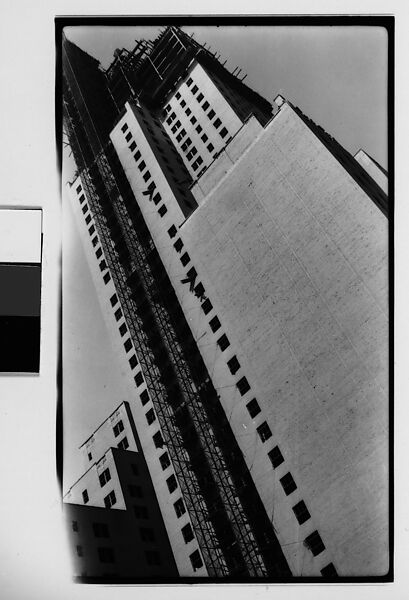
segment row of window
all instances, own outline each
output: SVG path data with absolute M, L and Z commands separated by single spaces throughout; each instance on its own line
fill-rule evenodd
M 201 107 L 206 113 L 209 120 L 212 120 L 216 115 L 215 111 L 212 108 L 208 111 L 210 107 L 209 101 L 205 100 L 201 106 Z M 204 94 L 200 93 L 196 96 L 196 94 L 199 90 L 198 85 L 192 85 L 191 90 L 192 94 L 196 97 L 196 99 L 200 104 L 204 98 Z M 219 135 L 224 139 L 228 135 L 228 131 L 225 126 L 219 131 Z M 222 125 L 222 121 L 217 117 L 213 122 L 213 126 L 217 129 Z M 186 83 L 189 88 L 193 82 L 192 78 L 189 78 Z M 189 84 L 188 82 L 192 82 Z
M 151 178 L 151 172 L 147 169 L 145 161 L 141 157 L 141 152 L 137 148 L 137 144 L 133 140 L 129 146 L 129 150 L 132 152 L 136 151 L 133 156 L 135 161 L 138 163 L 137 166 L 138 169 L 141 173 L 144 181 L 148 183 Z M 156 189 L 156 185 L 154 181 L 151 181 L 147 189 L 143 194 L 148 196 L 154 203 L 157 206 L 162 200 L 160 193 Z M 162 204 L 158 209 L 158 214 L 162 217 L 166 214 L 167 208 L 165 204 Z M 128 132 L 125 136 L 126 141 L 129 142 L 132 138 L 131 132 Z M 123 126 L 121 129 L 123 130 Z
M 106 538 L 110 537 L 110 534 L 108 526 L 106 523 L 98 523 L 93 522 L 92 525 L 93 532 L 95 537 L 100 538 Z M 75 519 L 73 522 L 72 520 L 72 530 L 75 532 L 79 532 L 79 527 L 78 523 Z

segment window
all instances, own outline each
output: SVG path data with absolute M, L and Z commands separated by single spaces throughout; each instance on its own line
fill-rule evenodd
M 134 513 L 136 518 L 141 519 L 149 519 L 148 510 L 146 506 L 137 505 L 134 505 Z
M 108 525 L 105 523 L 93 523 L 92 526 L 95 538 L 96 537 L 101 538 L 101 537 L 105 538 L 109 537 L 109 532 Z
M 203 162 L 202 156 L 201 158 L 200 155 L 192 165 L 195 171 L 198 167 L 198 166 L 202 164 Z
M 171 464 L 169 456 L 167 452 L 163 453 L 159 458 L 162 469 L 162 470 L 166 470 L 170 465 Z
M 99 480 L 101 488 L 102 487 L 107 483 L 110 481 L 111 477 L 109 469 L 107 467 L 99 476 Z
M 130 359 L 129 358 L 129 362 L 131 369 L 132 369 L 136 367 L 138 363 L 138 361 L 136 357 L 136 355 L 132 355 Z
M 131 497 L 135 497 L 139 498 L 143 497 L 142 487 L 132 484 L 129 484 L 128 486 L 128 490 Z
M 186 82 L 186 85 L 190 87 L 190 86 L 193 82 L 192 78 L 190 76 Z
M 337 577 L 337 573 L 334 565 L 332 564 L 334 563 L 330 563 L 327 565 L 320 571 L 323 577 Z
M 213 119 L 215 115 L 215 111 L 212 109 L 211 109 L 208 114 L 208 118 L 211 119 Z
M 296 483 L 295 482 L 291 474 L 289 473 L 288 473 L 280 479 L 280 482 L 286 495 L 290 495 L 291 493 L 297 489 Z
M 85 195 L 83 193 L 79 198 L 79 202 L 82 204 L 83 203 L 85 199 Z
M 186 108 L 185 112 L 188 117 L 191 113 L 192 112 L 190 108 Z
M 200 281 L 197 286 L 194 288 L 194 292 L 195 294 L 198 298 L 202 298 L 205 292 L 205 289 L 202 283 Z
M 107 269 L 107 265 L 105 260 L 103 260 L 99 263 L 99 267 L 102 272 L 104 270 Z
M 164 444 L 161 432 L 159 430 L 158 432 L 154 434 L 153 439 L 154 444 L 156 448 L 162 448 Z
M 200 102 L 203 100 L 204 96 L 202 93 L 199 93 L 197 97 L 197 101 Z
M 221 327 L 221 324 L 217 316 L 215 316 L 210 320 L 209 324 L 212 331 L 215 332 Z
M 119 327 L 119 331 L 122 337 L 124 336 L 127 331 L 127 327 L 125 323 L 124 323 Z
M 140 394 L 140 398 L 143 406 L 147 404 L 149 401 L 149 396 L 147 390 L 145 390 Z
M 110 508 L 114 505 L 116 504 L 116 498 L 114 490 L 112 490 L 104 499 L 104 503 L 106 508 Z
M 121 308 L 119 308 L 115 311 L 114 315 L 117 322 L 120 318 L 121 318 L 123 314 Z
M 82 496 L 84 504 L 88 503 L 89 499 L 88 493 L 86 489 L 84 491 L 83 489 Z
M 185 543 L 187 543 L 193 540 L 194 538 L 194 536 L 192 528 L 190 524 L 189 523 L 185 525 L 181 530 Z
M 146 167 L 146 165 L 145 161 L 142 160 L 138 165 L 138 169 L 142 172 Z
M 111 306 L 114 307 L 118 302 L 118 298 L 116 294 L 114 294 L 110 299 Z
M 165 109 L 164 109 L 166 113 L 170 111 L 171 109 L 171 107 L 169 103 L 168 105 L 166 105 Z
M 296 517 L 299 524 L 302 524 L 311 518 L 311 516 L 304 502 L 302 500 L 296 504 L 292 509 Z
M 256 399 L 254 397 L 246 406 L 251 418 L 255 418 L 261 411 L 260 407 Z
M 90 462 L 92 459 L 92 453 L 88 453 L 88 458 Z
M 73 522 L 72 520 L 72 529 L 74 532 L 78 532 L 79 531 L 78 522 L 74 520 Z
M 211 311 L 213 307 L 209 299 L 206 299 L 201 305 L 201 307 L 203 311 L 206 315 Z
M 141 158 L 141 154 L 139 150 L 134 154 L 134 160 L 137 161 Z
M 197 94 L 196 93 L 198 90 L 198 86 L 196 85 L 194 85 L 191 90 L 193 94 Z
M 125 341 L 124 345 L 125 351 L 128 352 L 132 349 L 132 343 L 130 339 L 129 338 Z
M 135 141 L 134 141 L 130 144 L 129 149 L 130 151 L 134 151 L 136 149 L 137 145 Z
M 141 372 L 140 372 L 135 375 L 134 380 L 136 384 L 138 387 L 143 384 L 144 380 Z
M 81 185 L 79 185 L 76 189 L 76 193 L 78 194 L 80 193 L 82 189 Z
M 181 106 L 184 107 L 186 106 L 186 102 L 183 98 L 180 102 Z
M 197 124 L 196 131 L 200 134 L 202 132 L 202 128 L 200 124 L 198 126 Z
M 215 128 L 218 128 L 221 124 L 221 120 L 218 118 L 217 117 L 213 124 Z
M 81 545 L 77 545 L 76 548 L 77 556 L 82 557 L 83 557 L 83 550 Z
M 160 565 L 161 563 L 160 555 L 158 551 L 154 550 L 150 550 L 145 552 L 146 561 L 148 565 Z
M 98 241 L 98 237 L 96 236 L 92 239 L 92 244 L 94 248 L 97 245 Z
M 201 138 L 204 143 L 207 142 L 208 138 L 207 134 L 204 133 L 201 137 Z
M 162 199 L 162 198 L 159 192 L 157 192 L 153 197 L 153 201 L 156 206 Z
M 222 351 L 223 351 L 228 348 L 230 344 L 228 339 L 226 335 L 224 333 L 217 341 L 217 343 Z
M 186 134 L 186 130 L 183 128 L 176 137 L 176 139 L 179 143 L 181 141 Z
M 156 416 L 154 410 L 151 408 L 146 414 L 145 416 L 148 423 L 148 424 L 152 424 L 156 419 Z
M 210 105 L 208 101 L 205 101 L 202 106 L 202 108 L 205 112 L 209 107 Z
M 125 132 L 128 128 L 128 127 L 127 123 L 123 123 L 125 124 L 121 127 L 121 131 L 125 133 Z
M 187 159 L 190 160 L 194 157 L 193 156 L 197 154 L 197 150 L 196 147 L 192 147 L 190 151 L 187 154 Z
M 189 557 L 194 571 L 198 570 L 199 569 L 203 566 L 203 563 L 199 550 L 195 550 Z
M 170 493 L 177 489 L 177 483 L 176 479 L 174 475 L 171 475 L 166 481 Z
M 175 112 L 172 112 L 169 117 L 168 122 L 172 122 L 176 117 L 176 116 Z
M 277 468 L 278 466 L 284 462 L 284 458 L 278 446 L 275 446 L 268 454 L 268 456 L 270 460 L 273 467 L 273 468 Z
M 158 210 L 158 214 L 162 217 L 166 214 L 167 210 L 166 206 L 163 204 Z
M 198 121 L 197 120 L 195 116 L 192 116 L 190 119 L 191 123 L 194 124 Z
M 85 214 L 89 209 L 87 204 L 85 204 L 82 208 L 82 213 Z
M 181 497 L 174 503 L 174 509 L 177 516 L 179 519 L 184 513 L 185 515 L 186 509 L 184 503 Z
M 219 133 L 222 138 L 225 138 L 228 133 L 227 129 L 224 126 L 220 131 Z
M 181 251 L 183 247 L 183 243 L 181 239 L 180 238 L 174 243 L 174 247 L 177 252 L 179 252 Z
M 207 147 L 207 149 L 209 152 L 213 152 L 214 148 L 213 144 L 211 143 L 209 143 Z
M 143 178 L 145 182 L 149 180 L 151 176 L 151 175 L 149 171 L 145 171 L 147 172 L 143 175 Z
M 118 444 L 118 449 L 126 450 L 129 446 L 129 441 L 128 443 L 127 437 L 124 437 Z
M 180 92 L 176 92 L 175 97 L 177 98 L 175 99 L 179 99 L 181 96 Z
M 125 139 L 128 143 L 131 140 L 132 136 L 131 132 L 128 132 L 126 136 L 125 135 Z
M 142 541 L 146 541 L 151 542 L 155 541 L 155 537 L 153 529 L 149 528 L 140 528 L 140 533 Z
M 190 258 L 188 254 L 188 253 L 185 252 L 180 258 L 182 265 L 185 266 L 190 262 Z
M 89 231 L 88 229 L 90 235 L 93 235 L 95 231 L 95 227 L 93 224 L 89 229 Z
M 85 220 L 85 221 L 88 226 L 91 221 L 91 217 L 92 216 L 88 215 Z
M 237 388 L 238 388 L 241 395 L 242 396 L 244 396 L 245 393 L 250 390 L 250 386 L 246 378 L 244 377 L 242 377 L 237 383 Z
M 171 129 L 172 133 L 176 133 L 176 132 L 178 128 L 177 124 L 173 125 Z
M 240 364 L 236 356 L 233 356 L 227 363 L 229 369 L 232 374 L 235 374 L 240 368 Z
M 325 546 L 318 532 L 319 531 L 315 531 L 307 537 L 304 541 L 305 546 L 310 549 L 313 555 L 316 556 L 325 550 Z
M 116 424 L 113 428 L 113 432 L 115 437 L 117 437 L 124 429 L 123 421 L 121 420 L 116 423 Z
M 264 442 L 268 440 L 272 435 L 272 433 L 267 423 L 267 422 L 264 421 L 258 428 L 257 426 L 257 432 L 262 442 Z
M 113 548 L 107 547 L 98 547 L 98 555 L 100 562 L 105 563 L 114 563 L 115 561 L 115 557 Z

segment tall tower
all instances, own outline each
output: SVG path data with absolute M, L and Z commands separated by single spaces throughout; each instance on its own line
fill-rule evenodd
M 138 42 L 132 51 L 117 50 L 112 65 L 104 72 L 95 60 L 63 38 L 64 121 L 79 173 L 72 187 L 73 204 L 108 327 L 127 366 L 130 405 L 180 576 L 193 576 L 197 568 L 182 546 L 172 495 L 178 489 L 185 505 L 207 577 L 288 579 L 292 576 L 383 575 L 387 570 L 387 478 L 382 465 L 386 463 L 387 390 L 387 203 L 385 193 L 361 165 L 324 132 L 281 96 L 273 106 L 225 69 L 211 53 L 178 28 L 168 27 L 152 42 Z M 163 469 L 159 458 L 165 448 L 171 462 Z

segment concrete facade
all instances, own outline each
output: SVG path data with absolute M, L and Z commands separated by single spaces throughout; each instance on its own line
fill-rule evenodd
M 249 124 L 253 134 L 234 137 L 223 153 L 191 189 L 200 207 L 184 222 L 174 241 L 166 234 L 170 225 L 182 222 L 176 202 L 168 195 L 166 219 L 158 219 L 145 201 L 139 204 L 236 436 L 294 575 L 317 575 L 331 562 L 340 576 L 379 575 L 387 571 L 387 427 L 387 367 L 387 219 L 286 102 L 266 129 Z M 193 265 L 198 274 L 196 283 L 202 282 L 213 309 L 205 315 L 198 300 L 181 281 Z M 136 175 L 119 135 L 119 123 L 111 137 L 137 199 L 142 198 Z M 317 530 L 326 548 L 315 557 L 305 543 L 306 537 Z M 300 525 L 292 509 L 303 500 L 311 517 Z M 297 488 L 287 495 L 280 480 L 290 472 Z M 285 460 L 274 469 L 268 456 L 277 447 Z M 257 429 L 266 422 L 273 435 L 263 442 Z M 243 396 L 236 386 L 243 375 L 251 386 Z M 255 398 L 261 410 L 253 419 L 247 406 Z M 229 349 L 222 352 L 217 342 L 224 332 L 229 341 Z M 208 323 L 216 315 L 222 326 L 214 333 Z M 235 356 L 240 368 L 233 375 L 227 363 Z M 171 243 L 182 239 L 183 250 L 175 251 Z M 182 266 L 181 257 L 187 251 L 189 263 Z

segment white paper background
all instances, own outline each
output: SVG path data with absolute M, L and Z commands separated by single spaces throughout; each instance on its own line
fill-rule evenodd
M 396 266 L 396 362 L 395 437 L 397 444 L 395 487 L 395 562 L 396 584 L 326 586 L 322 585 L 250 586 L 153 586 L 113 588 L 108 586 L 75 585 L 71 581 L 69 559 L 61 516 L 60 495 L 55 474 L 56 376 L 58 337 L 60 262 L 60 183 L 56 163 L 54 127 L 54 77 L 55 69 L 54 16 L 59 15 L 133 14 L 147 7 L 133 1 L 47 1 L 3 0 L 0 23 L 0 95 L 1 141 L 0 145 L 2 181 L 0 205 L 43 207 L 43 233 L 42 338 L 40 376 L 0 376 L 0 597 L 6 599 L 28 599 L 125 598 L 139 596 L 147 599 L 165 596 L 170 600 L 184 598 L 256 598 L 321 599 L 343 598 L 350 594 L 360 599 L 405 598 L 409 596 L 407 559 L 409 554 L 408 478 L 407 381 L 404 362 L 408 333 L 407 305 L 408 205 L 406 185 L 409 94 L 408 95 L 409 16 L 403 2 L 352 1 L 278 2 L 226 3 L 208 1 L 206 5 L 177 2 L 170 4 L 149 3 L 150 14 L 194 12 L 198 14 L 264 14 L 268 13 L 305 14 L 396 14 L 397 117 L 397 151 Z

